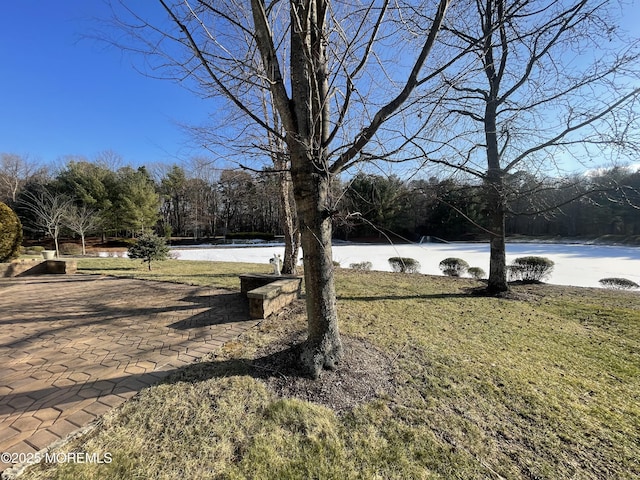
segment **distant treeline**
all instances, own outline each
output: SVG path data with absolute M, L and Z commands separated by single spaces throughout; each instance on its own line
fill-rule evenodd
M 134 235 L 150 227 L 167 236 L 201 238 L 240 232 L 262 232 L 272 235 L 281 235 L 281 210 L 277 192 L 277 183 L 281 177 L 269 171 L 217 170 L 202 162 L 188 170 L 178 165 L 155 168 L 153 173 L 146 168 L 110 167 L 103 162 L 72 160 L 56 172 L 32 168 L 25 158 L 3 153 L 0 165 L 0 200 L 15 208 L 25 226 L 27 235 L 36 236 L 40 233 L 29 209 L 23 207 L 24 199 L 37 197 L 42 188 L 52 195 L 68 199 L 76 207 L 85 207 L 100 219 L 98 233 L 109 235 Z M 487 210 L 482 199 L 483 185 L 463 180 L 434 178 L 405 181 L 395 176 L 361 174 L 336 182 L 333 187 L 335 236 L 346 239 L 397 235 L 415 241 L 424 236 L 433 236 L 448 240 L 470 240 L 486 238 L 487 234 L 482 227 Z M 528 173 L 508 175 L 503 192 L 509 209 L 506 225 L 508 235 L 579 237 L 593 237 L 605 235 L 640 235 L 640 171 L 616 168 L 595 174 L 543 180 Z
M 344 223 L 337 226 L 336 232 L 343 237 L 383 236 L 392 232 L 414 241 L 423 236 L 434 236 L 449 240 L 470 240 L 488 238 L 482 226 L 489 207 L 484 204 L 482 193 L 484 185 L 461 180 L 433 178 L 406 182 L 397 177 L 360 174 L 339 188 L 346 190 L 340 206 Z M 543 180 L 524 172 L 507 176 L 503 194 L 507 200 L 506 235 L 578 237 L 596 237 L 606 235 L 618 235 L 627 236 L 640 235 L 640 171 L 623 168 L 614 168 L 597 174 L 581 175 Z

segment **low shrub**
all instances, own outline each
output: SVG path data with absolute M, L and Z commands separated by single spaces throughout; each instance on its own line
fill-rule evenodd
M 333 260 L 332 263 L 334 267 L 339 268 L 341 267 L 339 266 L 341 266 L 339 261 Z
M 531 283 L 540 282 L 550 276 L 553 270 L 554 262 L 546 257 L 531 256 L 516 258 L 513 264 L 508 267 L 509 276 L 511 281 L 521 281 L 527 283 Z
M 123 247 L 128 248 L 136 243 L 136 239 L 123 238 L 121 239 L 111 239 L 106 242 L 99 245 L 99 247 L 110 248 L 119 248 Z
M 447 276 L 458 277 L 464 275 L 467 271 L 469 267 L 468 263 L 460 258 L 455 258 L 451 257 L 445 259 L 440 262 L 439 267 L 443 274 Z
M 418 273 L 421 267 L 420 263 L 416 260 L 412 258 L 404 257 L 392 257 L 388 259 L 388 261 L 391 267 L 394 272 L 407 273 Z
M 640 287 L 637 283 L 631 280 L 624 278 L 610 277 L 612 278 L 604 278 L 599 280 L 599 282 L 603 287 L 611 289 L 635 289 Z
M 350 268 L 357 271 L 370 271 L 372 268 L 372 263 L 368 261 L 363 261 L 365 262 L 353 263 L 350 264 Z
M 22 225 L 18 217 L 12 209 L 4 203 L 0 202 L 0 262 L 4 262 L 8 260 L 19 256 L 23 237 Z
M 73 243 L 63 243 L 60 247 L 60 253 L 64 255 L 81 255 L 82 253 L 82 248 L 80 245 Z
M 473 278 L 477 280 L 480 280 L 486 277 L 486 273 L 482 268 L 478 267 L 471 267 L 467 269 L 467 273 Z

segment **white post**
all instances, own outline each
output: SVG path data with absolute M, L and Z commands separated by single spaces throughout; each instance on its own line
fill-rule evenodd
M 274 274 L 280 276 L 281 274 L 282 261 L 280 255 L 276 254 L 274 254 L 273 258 L 270 259 L 270 262 L 273 266 L 274 270 Z

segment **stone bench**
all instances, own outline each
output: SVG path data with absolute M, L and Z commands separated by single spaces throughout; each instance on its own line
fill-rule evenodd
M 276 312 L 292 302 L 299 297 L 301 285 L 301 277 L 286 275 L 281 276 L 256 274 L 245 274 L 240 275 L 241 287 L 241 291 L 247 298 L 249 302 L 249 311 L 251 319 L 263 319 Z

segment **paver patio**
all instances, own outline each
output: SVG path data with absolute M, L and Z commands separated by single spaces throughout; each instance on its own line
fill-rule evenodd
M 0 452 L 31 454 L 66 436 L 132 396 L 141 389 L 154 383 L 176 369 L 193 362 L 255 325 L 257 321 L 249 319 L 248 305 L 239 293 L 209 288 L 166 283 L 81 275 L 63 276 L 0 278 Z M 0 472 L 11 465 L 0 462 Z

